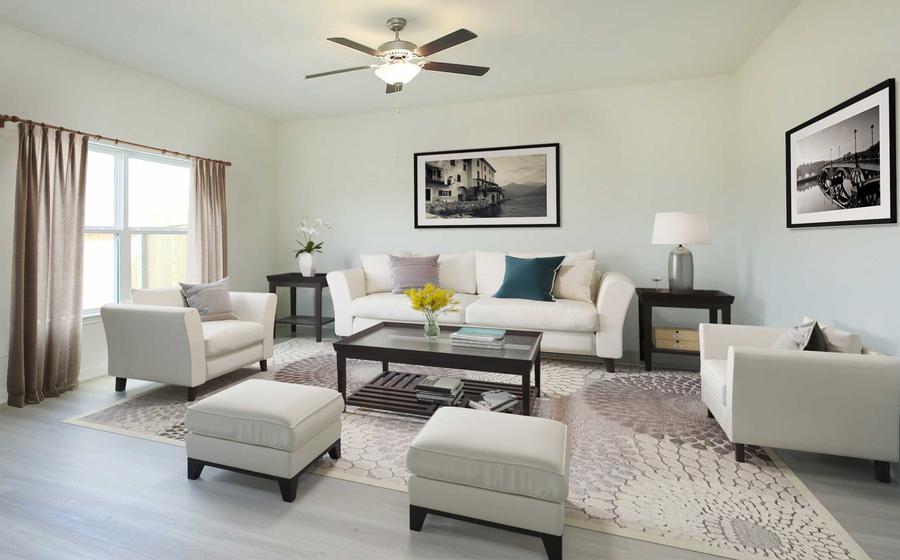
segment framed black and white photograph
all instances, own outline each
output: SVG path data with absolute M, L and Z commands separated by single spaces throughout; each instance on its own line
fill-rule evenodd
M 507 227 L 538 226 L 551 227 L 560 225 L 559 190 L 559 144 L 534 145 L 419 153 L 414 155 L 415 209 L 415 228 L 448 227 Z
M 824 226 L 896 223 L 896 180 L 894 154 L 894 79 L 890 79 L 786 132 L 787 187 L 787 228 Z

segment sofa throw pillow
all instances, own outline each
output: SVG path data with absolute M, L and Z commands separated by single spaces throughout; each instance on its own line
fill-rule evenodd
M 229 292 L 228 277 L 211 283 L 201 284 L 192 284 L 180 283 L 182 293 L 188 306 L 197 309 L 202 322 L 222 320 L 235 320 L 239 318 L 234 314 Z
M 554 284 L 552 293 L 554 298 L 581 301 L 593 303 L 592 292 L 593 280 L 596 264 L 596 260 L 582 260 L 569 263 L 563 262 L 559 267 Z
M 826 343 L 827 351 L 832 352 L 837 352 L 859 354 L 863 352 L 861 337 L 857 334 L 839 329 L 826 325 L 820 325 Z M 806 323 L 815 321 L 815 319 L 804 316 L 801 323 Z
M 565 256 L 526 259 L 506 256 L 504 279 L 502 284 L 494 296 L 498 298 L 514 298 L 541 301 L 554 301 L 552 291 L 556 274 Z
M 777 339 L 773 347 L 775 349 L 817 351 L 822 352 L 826 351 L 825 338 L 817 323 L 813 321 L 789 329 Z
M 401 256 L 389 255 L 392 280 L 392 293 L 399 294 L 410 288 L 421 288 L 429 283 L 438 286 L 440 281 L 438 255 L 405 257 Z
M 360 255 L 360 259 L 364 273 L 366 284 L 366 294 L 392 292 L 392 279 L 390 267 L 390 262 L 388 253 L 381 253 L 377 254 L 364 254 Z M 393 251 L 390 255 L 403 256 L 409 256 L 410 252 L 401 252 Z

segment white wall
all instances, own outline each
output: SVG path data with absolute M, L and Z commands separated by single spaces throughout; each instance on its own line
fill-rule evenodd
M 895 0 L 870 0 L 850 3 L 842 0 L 808 0 L 802 3 L 745 63 L 735 78 L 740 160 L 738 216 L 744 226 L 738 247 L 739 267 L 740 319 L 774 325 L 796 324 L 804 313 L 862 334 L 866 344 L 892 354 L 900 353 L 900 333 L 896 326 L 896 315 L 900 309 L 900 297 L 896 288 L 900 272 L 900 228 L 896 225 L 815 228 L 791 230 L 785 228 L 785 171 L 784 132 L 889 77 L 900 77 L 900 10 Z
M 668 247 L 649 245 L 654 211 L 687 210 L 709 214 L 714 244 L 694 249 L 697 287 L 733 290 L 737 281 L 734 271 L 733 158 L 735 154 L 731 78 L 722 77 L 427 108 L 377 114 L 295 122 L 280 126 L 278 142 L 278 252 L 276 260 L 284 270 L 296 270 L 290 252 L 294 245 L 296 221 L 301 214 L 327 218 L 335 227 L 324 235 L 326 252 L 320 259 L 322 269 L 342 268 L 357 264 L 356 254 L 389 250 L 450 251 L 481 249 L 538 250 L 595 249 L 600 269 L 622 271 L 642 286 L 653 285 L 648 279 L 657 274 L 665 276 Z M 425 151 L 515 145 L 552 142 L 561 143 L 561 228 L 440 229 L 420 230 L 413 229 L 413 153 Z M 626 349 L 637 348 L 636 304 L 626 326 Z M 688 316 L 704 320 L 705 312 L 695 312 Z
M 44 39 L 0 23 L 0 112 L 190 153 L 233 161 L 227 172 L 229 254 L 232 283 L 239 289 L 266 290 L 265 275 L 272 261 L 275 147 L 275 125 L 269 120 L 248 112 L 232 108 L 216 100 Z M 0 301 L 0 397 L 5 402 L 10 290 L 10 280 L 16 152 L 17 146 L 15 127 L 8 124 L 0 133 Z M 105 374 L 105 346 L 102 323 L 89 321 L 85 326 L 83 348 L 83 375 Z

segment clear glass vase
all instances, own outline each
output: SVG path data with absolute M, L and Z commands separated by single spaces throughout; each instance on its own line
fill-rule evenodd
M 440 328 L 437 321 L 437 317 L 433 315 L 427 314 L 425 315 L 424 334 L 425 338 L 429 340 L 433 340 L 438 338 L 440 334 Z

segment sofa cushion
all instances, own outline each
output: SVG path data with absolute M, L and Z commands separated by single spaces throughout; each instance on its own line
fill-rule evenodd
M 561 265 L 557 271 L 552 293 L 555 299 L 569 299 L 588 302 L 593 302 L 595 269 L 596 261 L 592 259 L 577 261 Z
M 721 359 L 705 359 L 701 365 L 701 381 L 702 385 L 708 387 L 710 395 L 715 395 L 720 401 L 723 406 L 727 406 L 727 360 Z
M 482 297 L 465 307 L 465 318 L 467 324 L 515 329 L 591 332 L 595 331 L 598 323 L 598 315 L 595 305 L 585 302 L 561 299 L 554 302 L 536 301 L 520 299 L 504 299 L 489 297 Z
M 485 295 L 493 295 L 499 289 L 503 282 L 505 270 L 505 252 L 475 251 L 475 259 L 476 289 L 478 294 Z M 508 252 L 510 256 L 521 258 L 537 258 L 564 255 L 563 265 L 576 261 L 594 259 L 594 250 L 582 250 L 584 251 L 526 252 Z
M 366 293 L 372 293 L 391 292 L 393 285 L 389 255 L 404 256 L 409 256 L 409 252 L 393 252 L 389 253 L 367 254 L 359 255 L 365 275 L 366 285 Z
M 254 445 L 289 451 L 293 451 L 311 439 L 325 428 L 340 420 L 344 405 L 340 393 L 332 389 L 267 380 L 251 379 L 204 398 L 188 408 L 185 419 L 185 426 L 191 433 Z
M 559 251 L 521 252 L 510 251 L 508 255 L 520 258 L 536 258 L 549 257 L 561 255 L 565 256 L 563 263 L 568 264 L 576 261 L 589 260 L 594 260 L 594 251 L 591 249 L 588 250 L 572 251 Z
M 208 283 L 192 284 L 180 283 L 183 295 L 187 305 L 198 310 L 202 321 L 214 321 L 239 319 L 234 313 L 229 290 L 228 277 L 220 280 Z
M 353 317 L 391 321 L 424 322 L 423 314 L 412 308 L 408 297 L 403 294 L 379 293 L 366 295 L 351 302 L 350 310 Z M 460 302 L 456 306 L 457 310 L 439 315 L 438 322 L 445 324 L 463 324 L 465 319 L 465 310 L 467 306 L 479 298 L 473 294 L 458 294 L 454 297 Z
M 556 502 L 565 502 L 568 492 L 567 427 L 562 423 L 547 419 L 443 406 L 431 417 L 412 442 L 407 453 L 407 467 L 411 473 L 420 477 Z
M 475 252 L 465 252 L 463 253 L 447 253 L 439 255 L 439 283 L 440 287 L 453 290 L 458 293 L 471 294 L 476 294 L 476 279 Z
M 265 329 L 260 323 L 237 320 L 221 320 L 202 323 L 202 327 L 205 344 L 206 357 L 212 357 L 238 350 L 256 343 L 261 343 L 265 337 Z
M 493 296 L 499 298 L 519 298 L 538 301 L 554 301 L 552 291 L 557 271 L 564 257 L 562 256 L 531 258 L 519 258 L 506 255 L 505 260 L 505 270 L 503 284 Z
M 857 354 L 862 353 L 863 349 L 861 337 L 857 334 L 839 329 L 832 326 L 824 325 L 819 324 L 824 337 L 827 351 Z M 801 323 L 806 323 L 816 321 L 812 317 L 804 316 Z
M 419 289 L 428 284 L 439 286 L 439 271 L 438 255 L 424 256 L 410 256 L 406 257 L 393 255 L 389 255 L 389 259 L 392 278 L 392 294 L 402 294 L 408 289 Z

